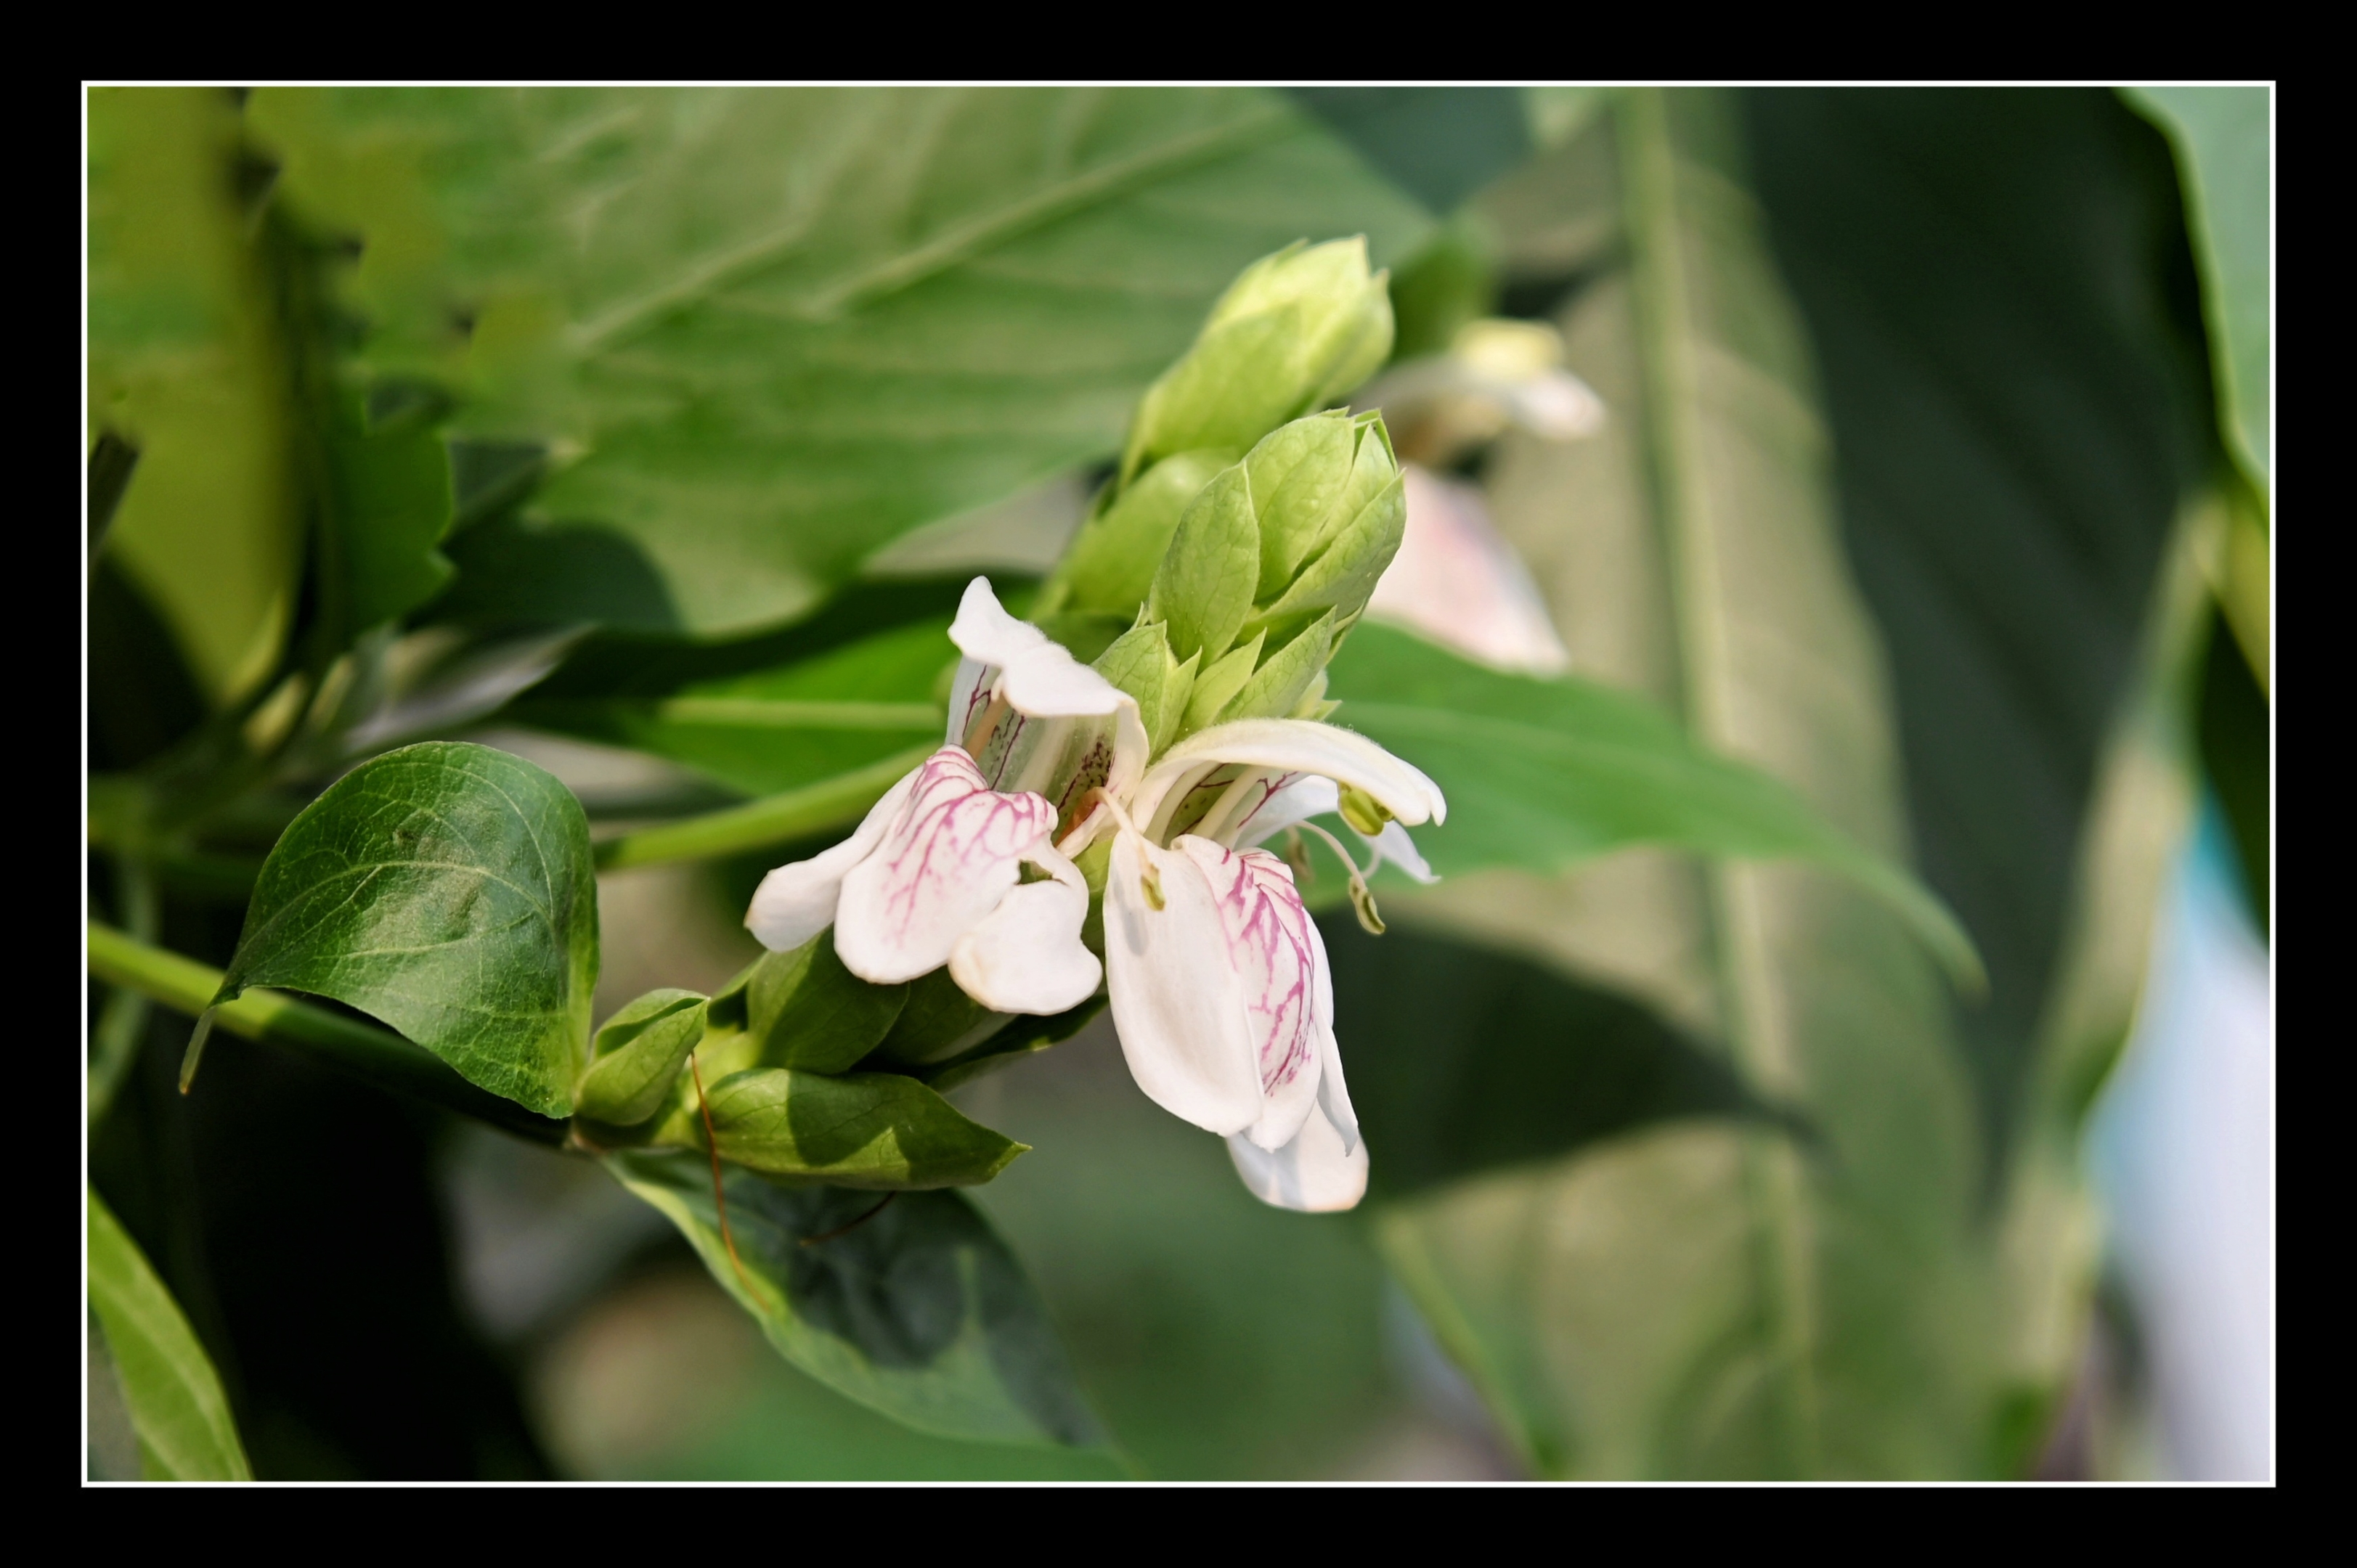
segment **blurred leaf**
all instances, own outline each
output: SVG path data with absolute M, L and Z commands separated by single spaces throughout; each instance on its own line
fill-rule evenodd
M 753 795 L 782 792 L 855 770 L 920 745 L 938 743 L 943 728 L 942 679 L 957 656 L 947 636 L 949 617 L 931 617 L 771 668 L 683 683 L 659 696 L 534 696 L 516 710 L 517 716 L 536 725 L 650 752 L 682 762 L 721 783 Z
M 1206 306 L 1243 263 L 1293 239 L 1366 231 L 1385 258 L 1417 239 L 1423 217 L 1282 99 L 1246 90 L 264 90 L 248 115 L 285 166 L 285 188 L 306 217 L 364 242 L 352 295 L 375 328 L 368 356 L 379 371 L 437 376 L 464 392 L 457 435 L 546 449 L 553 472 L 525 517 L 480 521 L 451 543 L 462 575 L 449 613 L 721 634 L 803 615 L 886 540 L 1114 449 L 1135 393 L 1190 338 Z
M 253 1477 L 217 1372 L 169 1293 L 95 1191 L 85 1188 L 89 1302 L 105 1334 L 105 1344 L 137 1440 L 143 1477 L 151 1480 L 249 1480 Z
M 2188 575 L 2155 575 L 2199 444 L 2184 440 L 2187 377 L 2169 304 L 2166 186 L 2154 192 L 2149 140 L 2104 94 L 1776 92 L 1751 97 L 1748 159 L 1728 103 L 1709 94 L 1622 95 L 1607 122 L 1507 184 L 1539 242 L 1505 232 L 1506 255 L 1619 234 L 1627 250 L 1562 306 L 1570 364 L 1614 409 L 1601 435 L 1569 447 L 1509 435 L 1486 474 L 1495 516 L 1534 568 L 1578 670 L 1671 703 L 1705 744 L 1760 762 L 1865 844 L 1893 854 L 1911 823 L 1933 886 L 1956 905 L 1988 960 L 1994 995 L 1955 1041 L 1941 992 L 1875 911 L 1804 870 L 1686 866 L 1641 854 L 1555 882 L 1488 873 L 1392 906 L 1403 918 L 1479 933 L 1644 999 L 1688 1032 L 1719 1044 L 1749 1089 L 1812 1130 L 1804 1144 L 1722 1122 L 1652 1125 L 1535 1171 L 1486 1176 L 1385 1208 L 1384 1248 L 1440 1334 L 1538 1464 L 1578 1475 L 2018 1474 L 2077 1357 L 2094 1239 L 2069 1142 L 2137 991 L 2154 886 L 2184 794 L 2167 734 Z M 1824 368 L 1859 594 L 1835 541 L 1809 354 L 1764 246 L 1744 167 L 1754 163 Z M 1910 768 L 1903 816 L 1887 692 L 1894 686 Z M 2010 1166 L 1993 1160 L 2017 1115 L 2029 1129 Z M 1886 682 L 1869 605 L 1892 647 Z
M 2272 424 L 2269 376 L 2271 351 L 2271 89 L 2265 87 L 2144 87 L 2121 90 L 2127 102 L 2165 131 L 2176 151 L 2193 251 L 2202 274 L 2203 300 L 2220 422 L 2226 443 L 2263 496 L 2269 486 Z
M 1486 1175 L 1385 1205 L 1378 1221 L 1386 1256 L 1534 1466 L 1573 1476 L 1975 1475 L 1996 1466 L 1986 1432 L 2001 1400 L 1987 1380 L 1990 1296 L 1971 1215 L 1976 1171 L 1969 1087 L 1948 1039 L 1945 994 L 1923 953 L 1876 903 L 1811 867 L 1680 864 L 1657 855 L 1606 864 L 1587 879 L 1474 876 L 1393 905 L 1400 918 L 1479 932 L 1640 994 L 1718 1053 L 1746 1095 L 1790 1110 L 1813 1138 L 1727 1119 L 1643 1123 L 1539 1167 Z M 1501 527 L 1524 546 L 1580 669 L 1666 700 L 1705 747 L 1755 762 L 1866 848 L 1895 858 L 1903 839 L 1875 635 L 1842 561 L 1824 482 L 1825 437 L 1811 401 L 1806 343 L 1776 281 L 1742 184 L 1730 104 L 1710 93 L 1632 92 L 1589 135 L 1611 139 L 1609 185 L 1629 262 L 1580 293 L 1562 316 L 1573 367 L 1614 409 L 1602 435 L 1570 447 L 1510 440 L 1493 461 L 1492 495 Z
M 168 627 L 205 696 L 217 706 L 234 703 L 271 672 L 292 618 L 301 550 L 293 452 L 296 439 L 284 349 L 271 313 L 268 272 L 248 209 L 236 102 L 227 91 L 208 88 L 95 88 L 89 91 L 89 437 L 95 446 L 111 435 L 137 448 L 138 458 L 104 539 L 106 551 Z
M 1033 1289 L 1002 1240 L 963 1197 L 949 1192 L 900 1193 L 877 1212 L 872 1194 L 825 1187 L 782 1188 L 749 1172 L 728 1169 L 726 1189 L 733 1262 L 715 1209 L 711 1170 L 704 1156 L 690 1153 L 608 1155 L 605 1165 L 626 1187 L 672 1219 L 723 1287 L 760 1323 L 771 1344 L 791 1362 L 836 1391 L 925 1432 L 985 1441 L 1095 1447 L 1104 1443 Z
M 1887 639 L 1908 783 L 1907 813 L 1924 874 L 1976 937 L 1991 974 L 1989 1004 L 1960 1017 L 1993 1142 L 2010 1140 L 2041 1026 L 2063 993 L 2074 887 L 2101 805 L 2104 748 L 2143 680 L 2178 678 L 2148 637 L 2184 643 L 2194 625 L 2156 626 L 2163 556 L 2183 499 L 2209 475 L 2212 452 L 2199 361 L 2201 338 L 2174 175 L 2162 140 L 2104 91 L 1937 91 L 1761 92 L 1748 99 L 1753 150 L 1781 262 L 1811 323 L 1840 450 L 1843 525 L 1861 585 Z M 2078 896 L 2136 908 L 2126 888 L 2089 888 Z
M 1290 95 L 1329 123 L 1372 165 L 1437 215 L 1447 215 L 1480 186 L 1523 161 L 1533 146 L 1529 110 L 1520 89 L 1493 87 L 1320 87 L 1291 89 Z
M 575 1075 L 587 1050 L 590 1001 L 597 968 L 597 902 L 586 821 L 576 801 L 552 776 L 522 759 L 482 746 L 436 742 L 408 746 L 371 759 L 339 779 L 288 827 L 267 860 L 216 1004 L 253 986 L 277 986 L 331 997 L 369 1014 L 447 1061 L 471 1082 L 548 1117 L 570 1114 Z
M 1359 629 L 1332 664 L 1329 694 L 1344 701 L 1340 721 L 1362 731 L 1430 774 L 1451 803 L 1449 823 L 1419 831 L 1417 843 L 1436 870 L 1447 875 L 1501 865 L 1548 873 L 1633 843 L 1662 844 L 1731 857 L 1806 860 L 1835 871 L 1888 903 L 1959 977 L 1978 978 L 1971 944 L 1943 908 L 1905 872 L 1848 839 L 1775 777 L 1699 748 L 1674 721 L 1643 701 L 1577 678 L 1536 679 L 1478 667 L 1401 630 L 1372 624 Z
M 1350 1095 L 1372 1152 L 1372 1189 L 1379 1199 L 1413 1194 L 1479 1172 L 1547 1160 L 1663 1122 L 1692 1118 L 1776 1118 L 1739 1080 L 1722 1052 L 1690 1038 L 1642 1004 L 1503 953 L 1396 929 L 1379 939 L 1364 934 L 1354 918 L 1319 921 L 1334 977 L 1337 1036 L 1346 1044 Z

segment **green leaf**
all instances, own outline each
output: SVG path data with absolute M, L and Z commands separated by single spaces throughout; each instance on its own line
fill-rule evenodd
M 373 421 L 367 416 L 357 394 L 347 394 L 328 446 L 334 515 L 343 553 L 341 569 L 348 585 L 350 626 L 360 630 L 402 616 L 430 599 L 447 584 L 455 569 L 437 548 L 454 516 L 450 457 L 433 420 L 439 403 L 416 403 Z
M 248 1480 L 253 1477 L 218 1375 L 177 1304 L 137 1247 L 94 1191 L 85 1188 L 89 1303 L 105 1334 L 105 1348 L 138 1442 L 142 1475 L 150 1480 Z
M 2194 256 L 2201 269 L 2212 372 L 2224 440 L 2263 496 L 2269 485 L 2271 442 L 2271 123 L 2273 90 L 2266 87 L 2146 87 L 2121 89 L 2127 102 L 2166 132 L 2176 153 Z
M 90 90 L 89 436 L 94 444 L 111 430 L 138 453 L 104 542 L 107 552 L 167 624 L 204 694 L 218 706 L 233 703 L 271 673 L 293 618 L 302 551 L 285 349 L 271 307 L 266 262 L 238 188 L 241 145 L 235 101 L 221 89 L 102 88 Z
M 216 1004 L 252 986 L 278 986 L 333 998 L 367 1013 L 441 1058 L 477 1085 L 549 1117 L 570 1114 L 575 1076 L 586 1054 L 597 956 L 597 900 L 586 822 L 577 801 L 549 774 L 519 757 L 481 746 L 436 742 L 404 747 L 365 762 L 332 785 L 289 826 L 266 860 Z
M 1888 902 L 1959 978 L 1969 983 L 1979 972 L 1970 942 L 1942 906 L 1906 873 L 1846 837 L 1791 788 L 1767 773 L 1702 749 L 1672 719 L 1642 701 L 1576 678 L 1544 680 L 1502 673 L 1469 663 L 1399 629 L 1372 623 L 1358 629 L 1330 666 L 1329 693 L 1344 702 L 1337 721 L 1366 734 L 1430 774 L 1450 803 L 1449 822 L 1417 832 L 1418 843 L 1436 870 L 1448 875 L 1498 865 L 1549 873 L 1631 844 L 1655 844 L 1739 858 L 1805 860 L 1831 868 Z
M 669 1099 L 687 1058 L 705 1036 L 705 997 L 694 992 L 667 988 L 651 992 L 626 1004 L 596 1033 L 592 1058 L 576 1097 L 577 1113 L 587 1119 L 618 1126 L 630 1126 L 652 1117 Z
M 375 327 L 365 353 L 381 372 L 433 375 L 465 394 L 453 434 L 546 450 L 552 473 L 522 517 L 485 520 L 450 543 L 462 575 L 452 611 L 716 634 L 777 623 L 809 611 L 878 545 L 917 525 L 971 510 L 1115 447 L 1135 394 L 1188 342 L 1211 299 L 1245 263 L 1304 235 L 1368 232 L 1380 257 L 1413 245 L 1426 220 L 1315 123 L 1274 95 L 1252 90 L 263 89 L 248 117 L 282 165 L 285 196 L 310 221 L 362 242 L 351 301 Z
M 726 1174 L 728 1237 L 722 1235 L 705 1158 L 688 1153 L 625 1153 L 606 1156 L 606 1167 L 630 1190 L 666 1215 L 693 1244 L 716 1279 L 759 1321 L 770 1342 L 786 1359 L 834 1390 L 923 1431 L 983 1441 L 1093 1447 L 1104 1443 L 1041 1305 L 1012 1253 L 965 1198 L 948 1192 L 902 1193 L 877 1212 L 871 1195 L 824 1187 L 785 1188 L 743 1170 Z
M 1186 509 L 1170 545 L 1155 573 L 1145 613 L 1147 620 L 1167 623 L 1172 650 L 1181 660 L 1200 656 L 1207 666 L 1227 651 L 1251 609 L 1258 571 L 1259 543 L 1252 494 L 1245 467 L 1236 463 L 1212 479 Z
M 1493 87 L 1326 87 L 1291 89 L 1291 96 L 1331 124 L 1375 166 L 1437 214 L 1448 214 L 1483 184 L 1520 164 L 1532 149 L 1530 117 L 1520 89 Z
M 773 1176 L 872 1190 L 906 1191 L 987 1183 L 1028 1147 L 972 1122 L 924 1084 L 899 1073 L 869 1072 L 834 1077 L 810 1070 L 760 1068 L 733 1073 L 709 1085 L 706 1093 L 713 1131 L 722 1159 Z
M 947 638 L 948 618 L 930 617 L 790 662 L 717 678 L 683 682 L 662 693 L 530 697 L 513 711 L 523 723 L 671 757 L 728 787 L 754 795 L 781 793 L 837 777 L 941 738 L 944 717 L 940 695 L 957 652 Z
M 831 926 L 791 951 L 765 953 L 713 999 L 706 1012 L 714 1032 L 741 1030 L 742 1043 L 713 1039 L 698 1058 L 710 1076 L 748 1066 L 799 1069 L 819 1073 L 843 1072 L 862 1059 L 892 1032 L 910 993 L 909 984 L 875 985 L 853 974 L 841 963 Z
M 1167 625 L 1156 620 L 1132 628 L 1114 640 L 1094 661 L 1094 666 L 1111 683 L 1138 700 L 1141 720 L 1153 751 L 1158 751 L 1175 737 L 1187 708 L 1200 655 L 1180 661 L 1171 654 Z

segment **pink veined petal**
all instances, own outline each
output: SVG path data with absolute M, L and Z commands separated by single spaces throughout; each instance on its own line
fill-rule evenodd
M 965 746 L 974 724 L 990 703 L 992 669 L 969 655 L 961 659 L 953 681 L 948 708 L 944 744 Z
M 1340 810 L 1339 789 L 1332 780 L 1318 776 L 1279 775 L 1285 781 L 1271 794 L 1242 814 L 1235 825 L 1235 841 L 1239 848 L 1255 847 L 1282 831 L 1315 817 L 1336 813 Z
M 1031 859 L 1049 872 L 1050 879 L 1018 885 L 1006 895 L 996 909 L 954 942 L 949 961 L 951 976 L 968 995 L 997 1013 L 1049 1015 L 1077 1006 L 1095 992 L 1103 972 L 1099 960 L 1083 945 L 1080 934 L 1090 905 L 1087 884 L 1071 862 L 1043 847 Z
M 1000 607 L 985 577 L 970 582 L 950 630 L 951 639 L 968 658 L 999 671 L 996 688 L 1017 710 L 1035 717 L 1065 717 L 1112 714 L 1129 699 L 1097 671 L 1081 663 L 1037 628 L 1015 618 Z
M 1222 1134 L 1240 1132 L 1260 1119 L 1264 1100 L 1239 980 L 1228 962 L 1228 947 L 1210 886 L 1187 855 L 1157 848 L 1125 831 L 1114 840 L 1104 901 L 1107 979 L 1112 1010 L 1125 1058 L 1142 1092 L 1173 1115 Z M 1143 884 L 1152 872 L 1162 905 L 1156 908 Z
M 1171 846 L 1193 862 L 1213 894 L 1228 964 L 1237 978 L 1264 1097 L 1262 1113 L 1246 1132 L 1252 1142 L 1265 1150 L 1282 1147 L 1296 1136 L 1316 1102 L 1320 1066 L 1318 1014 L 1324 963 L 1323 947 L 1284 862 L 1262 850 L 1232 851 L 1200 835 L 1181 835 Z
M 1243 1135 L 1226 1140 L 1235 1168 L 1249 1190 L 1265 1204 L 1303 1212 L 1331 1212 L 1354 1208 L 1365 1194 L 1369 1167 L 1367 1146 L 1354 1139 L 1348 1143 L 1321 1110 L 1310 1115 L 1292 1142 L 1274 1152 L 1262 1149 Z
M 873 853 L 903 807 L 922 767 L 903 777 L 869 811 L 850 838 L 818 855 L 771 870 L 756 890 L 746 918 L 747 928 L 770 950 L 785 952 L 800 947 L 835 920 L 841 886 L 845 875 Z
M 1056 818 L 1052 806 L 1037 795 L 990 791 L 971 757 L 958 746 L 943 746 L 916 771 L 901 811 L 869 855 L 844 875 L 835 921 L 835 947 L 846 968 L 873 983 L 898 983 L 944 965 L 956 940 L 995 909 L 1018 879 L 1017 863 L 1045 849 Z

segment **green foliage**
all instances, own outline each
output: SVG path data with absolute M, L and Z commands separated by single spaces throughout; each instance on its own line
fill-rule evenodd
M 215 1003 L 227 1002 L 252 985 L 279 986 L 330 997 L 368 1013 L 449 1063 L 471 1082 L 549 1117 L 570 1114 L 574 1082 L 588 1045 L 590 998 L 598 965 L 597 908 L 586 821 L 575 798 L 540 768 L 487 746 L 436 742 L 405 747 L 364 763 L 331 786 L 288 827 L 266 862 Z
M 285 198 L 314 222 L 363 242 L 349 296 L 374 326 L 366 360 L 385 372 L 433 377 L 463 395 L 452 429 L 467 441 L 534 445 L 550 454 L 549 477 L 522 519 L 490 518 L 452 542 L 463 573 L 456 614 L 721 634 L 807 614 L 876 548 L 909 528 L 996 499 L 1112 446 L 1138 388 L 1184 343 L 1205 305 L 1245 261 L 1306 232 L 1367 231 L 1385 255 L 1417 239 L 1426 221 L 1297 111 L 1258 91 L 602 90 L 261 90 L 248 110 L 258 136 L 283 163 Z
M 1910 876 L 1834 828 L 1803 796 L 1765 771 L 1710 754 L 1663 713 L 1636 698 L 1575 679 L 1542 680 L 1489 671 L 1388 627 L 1370 626 L 1357 632 L 1332 666 L 1329 691 L 1343 703 L 1336 722 L 1359 729 L 1428 772 L 1450 801 L 1449 824 L 1423 831 L 1419 842 L 1434 868 L 1447 875 L 1498 865 L 1551 872 L 1631 844 L 1657 844 L 1738 858 L 1805 860 L 1835 871 L 1889 904 L 1962 983 L 1976 984 L 1980 969 L 1970 941 L 1943 907 Z
M 1166 624 L 1173 654 L 1183 660 L 1200 659 L 1205 671 L 1229 650 L 1251 609 L 1257 574 L 1258 533 L 1247 470 L 1240 465 L 1224 469 L 1189 505 L 1155 575 L 1144 612 L 1147 620 Z
M 660 1111 L 671 1094 L 687 1058 L 704 1037 L 705 998 L 693 992 L 664 987 L 636 999 L 616 1013 L 595 1035 L 592 1056 L 576 1096 L 576 1114 L 588 1121 L 626 1127 L 647 1120 Z
M 875 986 L 848 972 L 836 952 L 831 927 L 791 952 L 765 954 L 715 997 L 706 1012 L 715 1035 L 701 1058 L 715 1073 L 751 1065 L 828 1073 L 845 1071 L 861 1060 L 892 1032 L 910 993 L 909 985 Z M 735 1041 L 724 1037 L 727 1031 L 739 1032 Z
M 2167 133 L 2176 152 L 2188 226 L 2203 282 L 2203 305 L 2221 428 L 2228 446 L 2263 496 L 2269 486 L 2272 435 L 2270 374 L 2271 291 L 2270 153 L 2272 91 L 2265 87 L 2145 87 L 2121 90 L 2128 102 Z
M 142 1477 L 150 1480 L 245 1480 L 253 1478 L 218 1375 L 176 1302 L 95 1191 L 86 1190 L 88 1283 L 91 1309 L 104 1331 L 106 1355 L 137 1439 Z
M 962 1197 L 947 1192 L 901 1194 L 879 1210 L 867 1196 L 830 1187 L 782 1188 L 749 1172 L 730 1171 L 726 1179 L 728 1235 L 723 1238 L 705 1160 L 696 1154 L 622 1153 L 607 1156 L 606 1165 L 625 1187 L 664 1214 L 686 1236 L 716 1279 L 755 1317 L 779 1353 L 822 1382 L 923 1431 L 986 1441 L 1091 1447 L 1104 1442 L 1028 1281 L 998 1236 Z
M 922 1190 L 987 1183 L 1027 1148 L 970 1120 L 925 1085 L 898 1073 L 871 1072 L 833 1076 L 808 1070 L 757 1068 L 733 1073 L 709 1085 L 707 1096 L 713 1135 L 723 1160 L 780 1178 L 882 1191 Z M 692 1135 L 698 1123 L 682 1114 Z

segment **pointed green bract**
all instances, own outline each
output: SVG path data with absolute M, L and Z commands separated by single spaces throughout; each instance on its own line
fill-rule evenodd
M 1329 609 L 1262 661 L 1252 676 L 1214 717 L 1218 723 L 1251 718 L 1291 716 L 1322 678 L 1332 650 L 1334 617 Z
M 432 741 L 383 754 L 347 773 L 295 819 L 266 859 L 216 1004 L 254 986 L 276 986 L 334 998 L 373 1016 L 444 1059 L 478 1086 L 549 1117 L 571 1114 L 574 1084 L 588 1046 L 591 998 L 598 965 L 597 899 L 587 822 L 577 800 L 551 775 L 522 758 L 479 745 Z
M 1214 723 L 1234 696 L 1249 682 L 1258 660 L 1265 636 L 1256 633 L 1249 641 L 1231 650 L 1197 678 L 1176 738 L 1183 738 Z
M 1263 439 L 1245 458 L 1260 526 L 1261 569 L 1254 598 L 1268 602 L 1282 593 L 1323 533 L 1351 477 L 1357 436 L 1348 414 L 1338 411 L 1286 424 Z
M 1167 622 L 1172 651 L 1182 659 L 1200 655 L 1208 662 L 1227 652 L 1252 608 L 1259 563 L 1258 535 L 1248 477 L 1241 463 L 1222 472 L 1189 504 L 1154 577 L 1146 610 L 1147 619 Z
M 1180 661 L 1171 652 L 1167 625 L 1158 621 L 1136 627 L 1125 633 L 1094 660 L 1094 667 L 1113 684 L 1135 699 L 1153 750 L 1158 751 L 1175 737 L 1184 716 L 1200 658 L 1199 653 Z

